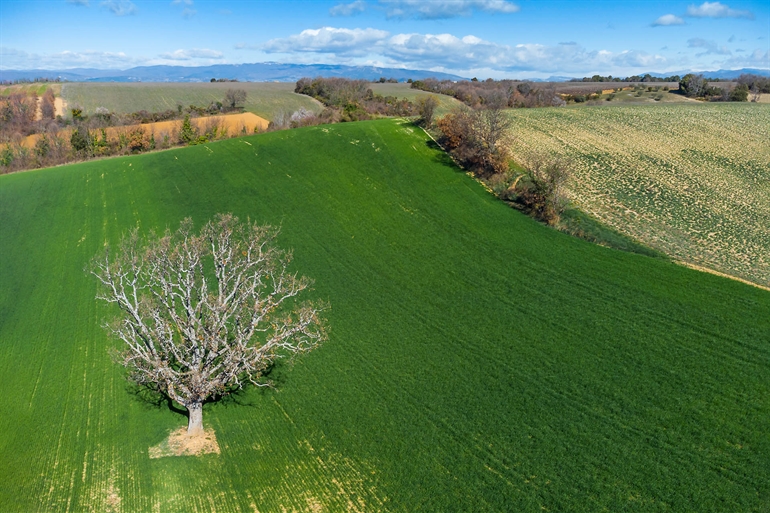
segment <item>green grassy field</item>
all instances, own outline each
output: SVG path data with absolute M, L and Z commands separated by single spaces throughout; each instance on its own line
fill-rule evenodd
M 58 83 L 32 83 L 30 84 L 20 84 L 5 86 L 0 86 L 0 96 L 7 96 L 14 93 L 22 92 L 26 94 L 30 94 L 34 93 L 40 96 L 42 96 L 45 91 L 50 88 L 54 89 L 54 93 L 58 95 L 61 89 L 62 85 Z
M 242 89 L 248 92 L 245 109 L 271 121 L 279 113 L 292 113 L 300 108 L 319 113 L 324 107 L 312 98 L 294 93 L 294 83 L 268 83 L 240 82 L 238 83 L 68 83 L 63 86 L 62 96 L 69 105 L 81 105 L 88 114 L 93 114 L 98 106 L 104 107 L 113 112 L 124 113 L 146 110 L 151 112 L 177 108 L 178 102 L 186 107 L 191 104 L 199 106 L 207 106 L 213 101 L 222 101 L 228 89 Z
M 414 102 L 423 97 L 433 96 L 439 103 L 436 109 L 435 115 L 439 117 L 444 115 L 454 108 L 463 107 L 463 103 L 449 96 L 440 94 L 432 94 L 416 89 L 412 89 L 410 84 L 404 83 L 374 83 L 370 85 L 374 93 L 386 96 L 392 96 L 400 98 L 404 98 Z
M 393 119 L 278 132 L 149 154 L 0 176 L 0 384 L 5 398 L 0 423 L 0 512 L 178 511 L 183 512 L 370 511 L 572 511 L 768 511 L 770 496 L 770 292 L 654 259 L 595 246 L 543 226 L 500 203 L 432 147 L 424 134 Z M 142 231 L 174 227 L 187 215 L 200 225 L 218 211 L 283 226 L 278 243 L 294 250 L 294 268 L 316 280 L 313 296 L 329 301 L 330 340 L 324 346 L 276 372 L 279 389 L 252 391 L 204 407 L 204 423 L 216 431 L 222 454 L 149 460 L 148 449 L 187 421 L 164 402 L 152 405 L 134 396 L 107 351 L 116 345 L 99 326 L 111 309 L 95 300 L 96 282 L 82 270 L 92 256 L 138 223 Z
M 521 159 L 534 152 L 562 155 L 569 161 L 575 176 L 569 186 L 576 205 L 610 226 L 678 259 L 745 279 L 770 287 L 770 106 L 754 104 L 698 104 L 689 105 L 616 106 L 549 109 L 519 109 L 511 112 L 515 142 L 514 154 Z

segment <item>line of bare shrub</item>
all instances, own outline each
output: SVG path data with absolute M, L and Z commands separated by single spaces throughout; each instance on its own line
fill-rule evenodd
M 16 93 L 0 98 L 0 144 L 0 174 L 27 169 L 45 167 L 94 158 L 129 154 L 168 148 L 173 146 L 198 144 L 231 136 L 246 135 L 246 127 L 231 134 L 220 120 L 211 116 L 241 110 L 246 98 L 246 92 L 242 90 L 228 90 L 223 101 L 213 101 L 205 107 L 178 105 L 176 110 L 153 112 L 142 110 L 127 114 L 112 113 L 99 106 L 92 115 L 87 115 L 80 106 L 71 106 L 71 119 L 55 115 L 53 90 L 48 89 L 41 100 L 42 119 L 35 120 L 38 100 L 37 94 Z M 178 121 L 167 129 L 157 130 L 150 125 L 165 121 Z M 35 136 L 34 146 L 24 143 L 29 136 Z M 209 118 L 203 123 L 190 121 L 196 118 Z
M 341 122 L 366 120 L 387 116 L 413 116 L 418 114 L 418 107 L 407 99 L 380 95 L 373 92 L 368 81 L 339 78 L 326 78 L 318 77 L 313 79 L 309 78 L 303 78 L 296 82 L 295 92 L 313 97 L 322 103 L 326 107 L 320 114 L 315 115 L 306 111 L 301 115 L 286 119 L 282 119 L 282 127 L 292 127 Z M 278 129 L 278 123 L 274 121 Z

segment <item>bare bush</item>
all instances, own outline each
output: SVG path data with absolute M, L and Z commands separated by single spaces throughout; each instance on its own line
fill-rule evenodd
M 510 130 L 512 123 L 504 108 L 494 105 L 487 108 L 474 110 L 462 108 L 454 110 L 437 122 L 438 127 L 442 134 L 440 140 L 443 146 L 463 165 L 480 177 L 487 178 L 493 175 L 507 170 L 510 153 Z
M 565 187 L 570 175 L 568 166 L 565 160 L 539 155 L 535 155 L 526 162 L 527 171 L 512 187 L 515 199 L 519 203 L 534 217 L 552 225 L 557 223 L 568 204 Z

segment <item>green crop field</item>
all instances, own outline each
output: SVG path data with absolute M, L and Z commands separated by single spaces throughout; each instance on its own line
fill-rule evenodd
M 294 93 L 294 83 L 269 83 L 240 82 L 236 83 L 69 83 L 64 85 L 61 93 L 68 105 L 81 105 L 88 114 L 93 114 L 98 107 L 105 107 L 112 112 L 127 113 L 144 110 L 152 112 L 178 108 L 176 104 L 206 106 L 213 101 L 223 101 L 227 89 L 244 89 L 247 93 L 245 109 L 271 121 L 279 113 L 290 114 L 301 108 L 317 113 L 324 109 L 322 105 L 310 97 Z
M 53 89 L 54 93 L 58 95 L 61 89 L 62 85 L 58 83 L 32 83 L 30 84 L 19 84 L 3 86 L 0 86 L 0 96 L 8 96 L 12 94 L 21 92 L 26 94 L 30 94 L 34 93 L 40 96 L 44 94 L 46 90 L 50 88 Z
M 425 512 L 768 511 L 770 503 L 770 292 L 651 258 L 592 245 L 539 224 L 501 203 L 448 161 L 423 133 L 396 119 L 282 131 L 155 153 L 0 176 L 0 385 L 4 396 L 0 425 L 0 512 L 273 512 L 294 511 Z M 164 402 L 147 402 L 128 386 L 107 351 L 116 345 L 99 326 L 112 309 L 94 299 L 97 283 L 83 270 L 92 257 L 137 223 L 143 232 L 175 226 L 187 215 L 200 225 L 219 211 L 282 226 L 279 244 L 294 251 L 294 269 L 317 280 L 312 296 L 329 301 L 330 340 L 321 348 L 274 372 L 277 390 L 253 390 L 204 406 L 204 424 L 215 430 L 222 454 L 150 459 L 147 452 L 187 419 Z
M 564 156 L 572 167 L 574 178 L 569 186 L 575 203 L 610 226 L 678 259 L 770 287 L 770 105 L 732 104 L 667 105 L 515 110 L 511 115 L 514 122 L 515 154 L 519 159 L 535 151 Z

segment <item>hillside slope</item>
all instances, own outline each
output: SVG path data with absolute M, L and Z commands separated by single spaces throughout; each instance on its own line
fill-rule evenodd
M 751 103 L 695 103 L 688 105 L 609 105 L 602 107 L 554 109 L 519 109 L 511 111 L 517 156 L 542 152 L 564 157 L 570 163 L 574 178 L 569 185 L 572 198 L 581 209 L 590 212 L 604 223 L 672 257 L 770 287 L 770 106 Z
M 661 261 L 591 245 L 540 225 L 495 200 L 430 145 L 425 135 L 394 119 L 279 132 L 145 155 L 0 176 L 0 384 L 5 396 L 0 423 L 0 511 L 404 511 L 767 511 L 770 503 L 770 292 Z M 199 225 L 222 211 L 282 226 L 279 244 L 294 250 L 294 268 L 316 280 L 314 295 L 329 302 L 330 341 L 320 349 L 277 371 L 278 390 L 250 391 L 204 407 L 204 423 L 216 430 L 222 454 L 149 460 L 148 449 L 187 420 L 164 402 L 145 403 L 129 388 L 107 352 L 115 345 L 99 326 L 111 309 L 95 301 L 96 281 L 82 270 L 92 256 L 138 223 L 143 231 L 175 226 L 188 215 Z
M 190 105 L 205 107 L 214 102 L 223 100 L 228 89 L 243 89 L 247 94 L 244 110 L 270 120 L 281 114 L 290 115 L 301 108 L 316 113 L 323 111 L 323 105 L 314 98 L 294 93 L 294 83 L 259 83 L 247 82 L 245 83 L 67 83 L 62 86 L 62 96 L 69 106 L 80 105 L 88 115 L 93 115 L 98 107 L 107 108 L 110 112 L 129 113 L 144 110 L 155 112 L 175 110 L 179 104 L 186 108 Z

